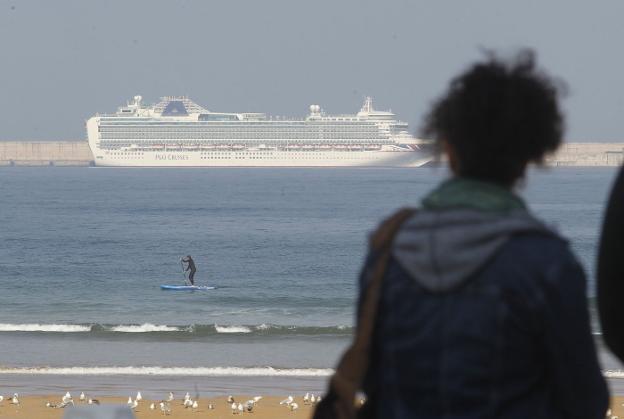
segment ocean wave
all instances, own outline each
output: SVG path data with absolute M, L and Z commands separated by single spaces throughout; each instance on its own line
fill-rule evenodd
M 624 371 L 622 370 L 605 370 L 607 371 L 603 371 L 603 375 L 607 378 L 624 378 Z
M 49 332 L 70 333 L 87 332 L 91 331 L 91 325 L 67 324 L 6 324 L 4 323 L 0 325 L 0 332 Z
M 251 333 L 252 331 L 249 327 L 243 326 L 219 326 L 215 324 L 214 326 L 217 333 Z
M 185 329 L 180 327 L 174 326 L 160 325 L 156 325 L 148 323 L 145 323 L 141 325 L 124 325 L 112 326 L 107 329 L 113 332 L 128 333 L 141 333 L 164 332 L 174 332 L 185 331 Z
M 237 334 L 255 336 L 273 336 L 306 335 L 312 336 L 321 335 L 330 336 L 334 335 L 339 336 L 351 335 L 354 327 L 342 325 L 328 326 L 277 325 L 264 323 L 257 325 L 229 325 L 207 324 L 177 325 L 170 325 L 146 323 L 140 324 L 105 324 L 93 323 L 91 324 L 0 324 L 0 332 L 59 333 L 90 333 L 95 334 L 128 333 L 139 334 L 173 336 L 181 335 L 194 337 L 215 336 L 227 334 Z
M 22 368 L 0 368 L 0 374 L 31 375 L 125 375 L 178 376 L 201 376 L 224 377 L 326 377 L 333 373 L 333 369 L 323 368 L 277 368 L 268 366 L 264 367 L 181 367 L 132 366 L 128 367 L 44 367 Z

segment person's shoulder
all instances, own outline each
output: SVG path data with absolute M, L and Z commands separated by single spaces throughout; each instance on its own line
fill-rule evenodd
M 517 262 L 524 266 L 527 271 L 539 271 L 543 274 L 538 275 L 543 278 L 548 282 L 559 282 L 560 280 L 571 281 L 571 277 L 584 278 L 584 271 L 582 266 L 570 246 L 569 242 L 561 236 L 556 234 L 543 234 L 531 232 L 514 235 L 510 238 L 503 251 Z M 576 275 L 569 275 L 574 272 Z
M 542 255 L 547 254 L 548 256 L 571 257 L 573 256 L 568 240 L 553 230 L 549 231 L 533 231 L 519 232 L 512 235 L 509 240 L 510 246 L 519 247 L 524 247 L 532 250 L 531 254 Z

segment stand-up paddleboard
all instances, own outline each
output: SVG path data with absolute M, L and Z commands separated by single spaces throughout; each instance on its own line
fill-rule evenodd
M 185 285 L 166 285 L 166 284 L 160 286 L 161 290 L 176 291 L 196 291 L 213 290 L 217 288 L 213 286 L 207 286 Z

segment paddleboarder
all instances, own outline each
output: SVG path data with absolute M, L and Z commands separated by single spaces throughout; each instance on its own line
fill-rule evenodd
M 181 259 L 183 261 L 182 262 L 186 263 L 186 267 L 183 271 L 189 271 L 189 273 L 188 278 L 192 286 L 193 284 L 194 286 L 194 275 L 196 271 L 196 267 L 194 262 L 191 256 L 187 255 L 186 257 Z

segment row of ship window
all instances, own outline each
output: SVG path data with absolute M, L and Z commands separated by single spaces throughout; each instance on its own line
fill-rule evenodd
M 169 129 L 156 129 L 138 130 L 130 128 L 100 129 L 99 133 L 118 133 L 155 134 L 165 134 L 169 133 L 180 134 L 199 134 L 222 135 L 234 135 L 244 133 L 252 134 L 252 136 L 261 135 L 298 135 L 305 134 L 313 136 L 329 133 L 375 133 L 379 131 L 376 127 L 371 127 L 367 129 L 334 129 L 312 130 L 290 130 L 286 131 L 282 130 L 245 130 L 241 129 L 231 130 L 214 129 L 210 130 L 205 130 L 195 129 L 191 130 Z
M 353 159 L 358 157 L 362 158 L 366 156 L 359 156 L 351 154 L 347 156 L 348 155 L 337 155 L 329 156 L 319 153 L 289 153 L 287 157 L 289 159 L 306 159 L 322 157 L 326 157 L 326 159 Z M 223 156 L 219 155 L 213 156 L 202 156 L 199 158 L 203 160 L 224 159 L 236 159 L 240 160 L 245 159 L 256 159 L 265 160 L 269 158 L 276 158 L 283 159 L 285 156 L 260 156 L 256 157 L 252 156 L 236 155 Z
M 263 129 L 308 129 L 342 127 L 348 128 L 353 127 L 360 128 L 370 126 L 376 126 L 377 124 L 371 121 L 324 121 L 320 122 L 314 121 L 283 121 L 279 122 L 271 121 L 203 121 L 177 122 L 173 121 L 144 123 L 143 121 L 134 121 L 125 119 L 118 121 L 101 121 L 98 127 L 103 128 L 130 127 L 141 129 L 148 129 L 152 128 L 163 129 L 171 128 L 175 129 L 186 128 L 193 128 L 212 129 L 216 128 L 237 129 L 245 128 L 254 130 Z M 394 123 L 393 126 L 402 125 Z
M 314 149 L 303 151 L 304 152 L 289 150 L 279 149 L 277 150 L 252 152 L 238 151 L 200 151 L 201 155 L 236 155 L 259 156 L 263 156 L 272 154 L 276 151 L 287 151 L 292 154 L 301 153 L 307 155 L 320 152 L 325 153 L 329 151 L 340 152 L 349 151 L 349 148 L 342 151 L 331 149 L 321 151 Z M 143 151 L 114 151 L 106 150 L 107 154 L 118 156 L 123 156 L 127 155 L 131 156 L 144 155 L 145 150 Z M 188 150 L 170 148 L 166 150 L 146 150 L 149 152 L 188 152 Z M 361 151 L 361 148 L 357 149 Z
M 253 145 L 247 144 L 226 144 L 209 146 L 193 144 L 172 144 L 164 145 L 161 143 L 117 143 L 103 142 L 97 145 L 101 148 L 118 150 L 119 149 L 131 147 L 133 148 L 172 149 L 183 149 L 186 151 L 192 150 L 207 151 L 232 151 L 228 149 L 239 149 L 233 151 L 240 151 L 244 149 L 249 149 L 258 148 L 257 144 Z M 263 148 L 307 148 L 305 149 L 320 148 L 326 149 L 335 148 L 360 147 L 375 147 L 384 144 L 394 144 L 394 142 L 381 142 L 354 141 L 350 142 L 323 144 L 299 144 L 295 142 L 291 143 L 263 143 Z
M 320 127 L 315 129 L 303 128 L 277 129 L 273 127 L 266 127 L 265 129 L 239 128 L 228 129 L 220 127 L 195 127 L 184 129 L 180 129 L 180 127 L 151 127 L 141 128 L 124 126 L 114 127 L 100 127 L 97 131 L 102 132 L 135 131 L 136 132 L 251 132 L 255 133 L 278 132 L 284 132 L 288 133 L 295 132 L 309 132 L 313 133 L 322 132 L 335 132 L 339 131 L 350 132 L 354 132 L 378 131 L 378 126 L 370 125 L 372 126 L 340 127 Z
M 375 123 L 359 123 L 355 124 L 347 123 L 317 124 L 307 123 L 290 125 L 278 124 L 262 124 L 242 123 L 238 122 L 232 123 L 192 123 L 180 124 L 164 123 L 160 124 L 154 123 L 147 124 L 127 123 L 120 123 L 110 124 L 102 123 L 97 127 L 100 129 L 125 129 L 130 128 L 140 130 L 195 129 L 210 130 L 219 129 L 230 130 L 245 129 L 257 131 L 266 130 L 299 130 L 303 129 L 308 130 L 337 129 L 366 129 L 381 126 Z M 385 124 L 382 126 L 405 126 L 400 124 Z
M 313 141 L 336 141 L 357 140 L 361 139 L 370 140 L 384 139 L 377 135 L 356 135 L 324 136 L 320 137 L 316 136 L 312 137 L 308 136 L 295 136 L 291 135 L 282 137 L 276 136 L 234 136 L 230 135 L 226 136 L 202 136 L 168 135 L 157 136 L 159 137 L 144 135 L 126 135 L 121 133 L 119 134 L 112 134 L 102 135 L 99 139 L 106 140 L 127 140 L 131 139 L 144 140 L 194 140 L 198 141 L 203 140 L 226 141 L 237 140 L 257 141 L 259 140 L 294 141 L 298 140 Z
M 207 153 L 201 152 L 201 159 L 206 159 L 215 158 L 222 159 L 237 158 L 262 159 L 268 157 L 270 157 L 274 154 L 270 152 L 258 153 L 249 152 L 251 153 L 223 152 Z M 144 152 L 107 152 L 108 155 L 125 158 L 141 156 L 144 156 Z M 319 157 L 327 154 L 324 153 L 313 151 L 308 152 L 288 152 L 289 156 L 302 156 L 307 158 L 312 157 Z M 336 154 L 334 158 L 343 158 L 340 154 Z
M 116 129 L 112 130 L 101 130 L 100 134 L 127 133 L 138 135 L 149 135 L 154 136 L 170 134 L 181 135 L 187 135 L 191 134 L 196 135 L 201 134 L 213 136 L 219 135 L 223 136 L 247 134 L 253 137 L 264 135 L 278 135 L 282 136 L 303 135 L 314 137 L 322 135 L 342 133 L 347 134 L 359 133 L 364 134 L 370 134 L 380 132 L 376 129 L 356 130 L 293 130 L 289 131 L 271 130 L 262 131 L 250 130 L 173 130 L 145 130 L 123 129 Z
M 178 138 L 174 139 L 176 141 L 169 141 L 165 139 L 140 140 L 140 144 L 149 145 L 156 145 L 179 146 L 243 146 L 256 147 L 260 144 L 273 144 L 285 146 L 294 145 L 307 145 L 311 146 L 316 145 L 348 144 L 352 143 L 357 144 L 363 144 L 368 143 L 370 144 L 391 143 L 395 142 L 390 139 L 369 139 L 360 137 L 352 139 L 313 139 L 313 141 L 292 139 L 285 141 L 269 139 L 265 141 L 233 141 L 229 139 L 222 141 L 207 142 L 195 140 L 182 140 Z M 100 144 L 106 145 L 125 146 L 130 146 L 139 142 L 135 140 L 126 138 L 115 139 L 107 138 L 100 140 Z

